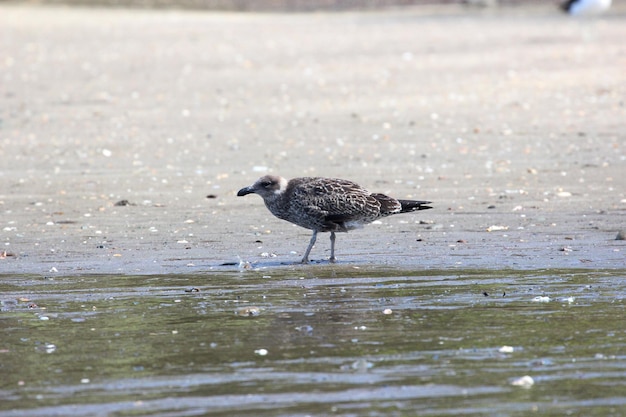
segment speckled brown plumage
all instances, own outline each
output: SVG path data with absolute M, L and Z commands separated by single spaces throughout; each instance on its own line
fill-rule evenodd
M 251 186 L 242 188 L 237 195 L 242 196 L 252 193 L 259 194 L 272 214 L 277 217 L 313 231 L 313 235 L 301 262 L 307 263 L 309 254 L 315 242 L 318 232 L 331 232 L 331 262 L 335 261 L 334 250 L 335 232 L 346 232 L 372 222 L 380 218 L 395 214 L 431 208 L 428 201 L 400 200 L 378 193 L 371 193 L 354 182 L 340 179 L 317 177 L 305 177 L 288 180 L 278 176 L 269 175 L 260 178 Z

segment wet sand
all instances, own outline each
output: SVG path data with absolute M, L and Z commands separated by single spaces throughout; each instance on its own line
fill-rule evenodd
M 601 19 L 573 20 L 548 7 L 470 11 L 454 7 L 418 8 L 364 13 L 256 14 L 17 6 L 2 4 L 0 10 L 1 83 L 0 106 L 0 208 L 2 215 L 0 272 L 68 275 L 91 273 L 188 273 L 237 268 L 241 260 L 256 268 L 276 268 L 299 260 L 311 233 L 272 217 L 257 197 L 236 198 L 236 191 L 269 171 L 286 177 L 319 175 L 351 179 L 374 191 L 432 201 L 435 210 L 393 217 L 337 238 L 337 256 L 342 264 L 422 269 L 463 269 L 624 268 L 625 246 L 615 235 L 626 227 L 625 135 L 626 105 L 626 46 L 623 41 L 626 12 L 618 7 Z M 321 235 L 311 255 L 315 265 L 329 257 L 328 236 Z

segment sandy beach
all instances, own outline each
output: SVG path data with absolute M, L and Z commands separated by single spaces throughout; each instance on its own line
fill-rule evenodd
M 626 247 L 616 234 L 626 228 L 626 77 L 625 10 L 617 7 L 601 18 L 578 20 L 562 15 L 552 5 L 478 10 L 449 7 L 413 8 L 361 13 L 253 14 L 29 6 L 0 4 L 0 180 L 1 244 L 0 274 L 174 274 L 238 268 L 241 261 L 253 268 L 277 268 L 299 261 L 311 233 L 272 217 L 258 196 L 236 197 L 237 190 L 269 172 L 287 177 L 324 176 L 352 179 L 374 192 L 433 201 L 433 210 L 388 218 L 360 230 L 337 236 L 339 266 L 363 265 L 419 269 L 463 269 L 624 268 Z M 321 235 L 311 255 L 314 267 L 329 257 L 328 235 Z

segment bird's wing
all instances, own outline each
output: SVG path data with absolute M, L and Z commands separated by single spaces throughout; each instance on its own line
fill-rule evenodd
M 369 192 L 353 182 L 346 180 L 321 178 L 301 183 L 293 189 L 297 201 L 307 201 L 309 205 L 319 208 L 319 214 L 324 214 L 327 220 L 336 223 L 341 223 L 361 219 L 365 222 L 369 219 L 373 219 L 379 216 L 380 208 L 380 203 Z

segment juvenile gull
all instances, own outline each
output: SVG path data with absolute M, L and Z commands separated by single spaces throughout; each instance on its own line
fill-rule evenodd
M 261 196 L 270 212 L 277 217 L 313 231 L 312 237 L 301 262 L 308 263 L 310 252 L 316 241 L 318 232 L 330 232 L 331 249 L 330 262 L 335 262 L 335 232 L 345 232 L 361 227 L 378 219 L 395 214 L 430 209 L 429 201 L 400 200 L 378 193 L 371 193 L 355 183 L 348 180 L 318 177 L 305 177 L 288 180 L 279 176 L 269 175 L 260 178 L 252 185 L 241 189 L 236 195 L 240 196 L 255 193 Z

